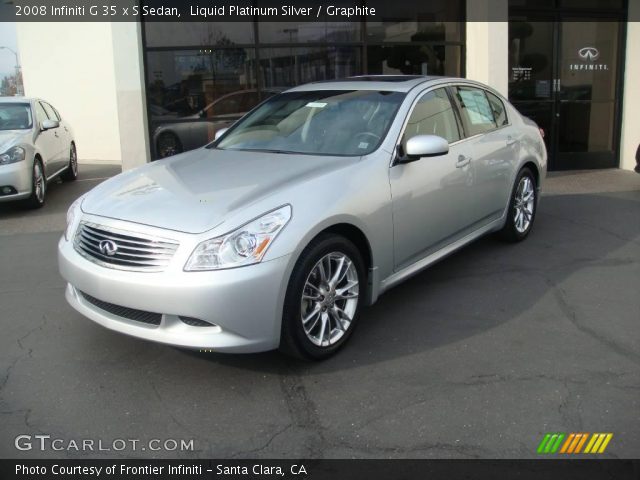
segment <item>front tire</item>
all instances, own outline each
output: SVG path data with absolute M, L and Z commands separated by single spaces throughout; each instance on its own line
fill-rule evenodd
M 45 204 L 47 184 L 42 163 L 40 159 L 35 159 L 34 162 L 32 172 L 32 192 L 30 196 L 25 202 L 27 207 L 34 209 L 40 208 Z
M 517 175 L 510 201 L 506 222 L 500 233 L 501 238 L 509 242 L 518 242 L 524 240 L 529 234 L 532 229 L 537 209 L 538 195 L 536 180 L 534 175 L 528 167 L 524 167 Z
M 336 353 L 348 340 L 355 329 L 366 288 L 364 261 L 358 249 L 347 239 L 341 236 L 330 234 L 323 234 L 314 240 L 301 254 L 292 273 L 287 290 L 283 312 L 280 351 L 303 359 L 318 360 L 324 359 Z
M 61 177 L 63 181 L 75 181 L 78 176 L 78 166 L 77 153 L 75 145 L 73 142 L 70 146 L 70 150 L 69 153 L 70 157 L 68 167 L 63 173 Z

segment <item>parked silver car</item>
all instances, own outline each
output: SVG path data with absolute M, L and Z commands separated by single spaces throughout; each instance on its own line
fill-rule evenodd
M 55 108 L 43 100 L 20 97 L 0 97 L 0 202 L 19 200 L 25 200 L 28 206 L 35 208 L 45 205 L 47 183 L 58 176 L 67 181 L 76 180 L 78 172 L 77 154 L 75 140 L 70 126 L 62 118 Z
M 520 241 L 531 231 L 547 160 L 544 143 L 536 124 L 522 116 L 496 91 L 475 82 L 450 77 L 363 77 L 300 86 L 273 97 L 239 121 L 209 146 L 115 176 L 76 201 L 69 210 L 67 228 L 59 243 L 60 274 L 68 281 L 66 299 L 81 313 L 107 328 L 137 337 L 178 346 L 224 352 L 254 352 L 277 348 L 300 357 L 319 359 L 335 353 L 353 333 L 362 307 L 374 303 L 380 294 L 483 234 L 498 231 L 508 240 Z

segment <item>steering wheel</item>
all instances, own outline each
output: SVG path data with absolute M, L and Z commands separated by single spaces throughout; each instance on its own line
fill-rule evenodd
M 372 138 L 376 144 L 380 141 L 381 137 L 381 136 L 371 132 L 360 132 L 354 136 L 355 141 L 356 140 L 360 138 L 364 139 L 368 137 L 368 138 Z

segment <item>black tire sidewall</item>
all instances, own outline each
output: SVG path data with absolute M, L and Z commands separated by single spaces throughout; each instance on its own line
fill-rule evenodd
M 330 356 L 337 352 L 348 340 L 355 330 L 366 292 L 366 273 L 362 256 L 357 248 L 347 239 L 339 235 L 327 234 L 319 237 L 309 244 L 300 255 L 291 275 L 287 290 L 283 311 L 281 342 L 281 350 L 300 358 L 319 360 Z M 302 325 L 300 314 L 302 291 L 305 283 L 312 269 L 321 258 L 332 252 L 338 252 L 346 254 L 353 262 L 356 268 L 359 284 L 359 297 L 355 314 L 348 330 L 338 342 L 328 347 L 318 347 L 308 339 Z

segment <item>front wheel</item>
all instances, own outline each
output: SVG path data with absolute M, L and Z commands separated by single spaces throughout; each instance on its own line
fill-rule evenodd
M 30 196 L 26 201 L 26 206 L 33 209 L 40 208 L 45 204 L 45 201 L 47 184 L 42 163 L 38 158 L 34 162 L 32 172 L 32 191 Z
M 321 360 L 332 355 L 343 346 L 351 335 L 355 327 L 365 291 L 365 270 L 361 254 L 355 246 L 346 238 L 336 235 L 327 234 L 317 238 L 302 253 L 295 266 L 288 287 L 284 307 L 280 351 L 304 359 Z
M 535 217 L 537 206 L 537 187 L 535 177 L 529 168 L 526 167 L 521 170 L 516 178 L 509 206 L 506 222 L 503 228 L 500 232 L 501 237 L 506 241 L 515 242 L 521 241 L 525 239 L 531 231 Z

